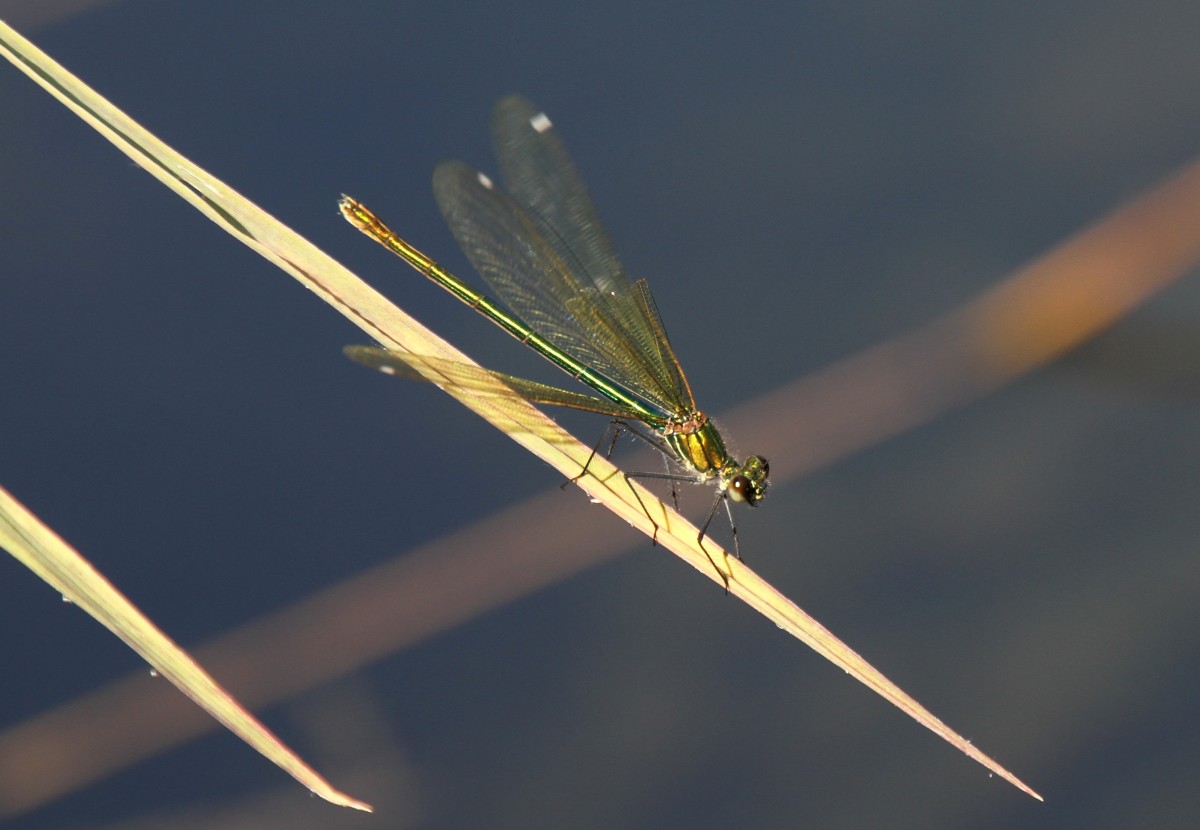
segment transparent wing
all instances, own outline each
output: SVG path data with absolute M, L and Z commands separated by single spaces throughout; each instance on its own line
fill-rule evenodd
M 556 129 L 547 116 L 528 100 L 516 95 L 503 98 L 494 108 L 491 124 L 493 144 L 506 188 L 579 282 L 592 288 L 602 316 L 634 346 L 642 358 L 642 369 L 689 412 L 695 408 L 691 392 L 670 346 L 646 283 L 631 281 L 615 253 L 585 187 Z
M 429 368 L 455 385 L 481 394 L 498 396 L 513 395 L 532 403 L 567 407 L 637 421 L 645 421 L 644 414 L 608 400 L 566 390 L 472 365 L 446 359 L 370 346 L 346 346 L 343 351 L 350 358 L 364 365 L 392 375 L 412 380 L 431 381 L 417 367 Z
M 578 173 L 555 129 L 545 114 L 522 96 L 510 96 L 501 100 L 493 110 L 491 124 L 492 140 L 505 187 L 567 264 L 575 269 L 582 281 L 588 282 L 602 294 L 613 292 L 625 297 L 631 293 L 632 285 L 607 238 L 603 226 Z
M 630 293 L 617 299 L 612 292 L 601 294 L 591 282 L 580 278 L 579 271 L 568 266 L 524 210 L 483 176 L 460 162 L 443 162 L 434 172 L 434 196 L 459 245 L 488 285 L 513 312 L 550 343 L 670 415 L 694 410 L 691 396 L 668 344 L 656 315 L 648 316 L 648 293 L 631 284 Z

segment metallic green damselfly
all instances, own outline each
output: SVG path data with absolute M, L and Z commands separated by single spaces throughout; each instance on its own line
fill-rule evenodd
M 741 557 L 729 501 L 756 505 L 767 489 L 768 462 L 755 454 L 740 464 L 730 456 L 716 427 L 695 405 L 692 392 L 672 349 L 647 282 L 628 277 L 609 242 L 587 192 L 550 120 L 523 97 L 511 96 L 499 101 L 492 118 L 493 143 L 508 193 L 501 192 L 487 177 L 456 160 L 439 164 L 433 175 L 434 197 L 459 244 L 480 275 L 508 307 L 508 311 L 455 276 L 393 232 L 363 205 L 343 195 L 338 207 L 348 221 L 475 310 L 600 395 L 596 397 L 450 361 L 367 346 L 348 346 L 346 354 L 360 363 L 407 378 L 425 379 L 411 364 L 419 362 L 469 389 L 486 387 L 486 380 L 496 379 L 528 401 L 608 414 L 617 426 L 647 440 L 685 470 L 683 475 L 643 473 L 634 476 L 717 483 L 717 496 L 698 536 L 700 546 L 719 505 L 724 504 L 734 531 L 735 551 Z M 630 427 L 636 421 L 650 428 L 646 433 Z M 713 563 L 728 586 L 728 576 Z

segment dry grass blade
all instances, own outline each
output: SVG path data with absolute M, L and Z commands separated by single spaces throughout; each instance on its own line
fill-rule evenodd
M 242 739 L 318 795 L 334 803 L 368 812 L 371 807 L 338 791 L 286 747 L 272 733 L 240 705 L 182 649 L 154 625 L 80 555 L 7 492 L 0 487 L 0 544 L 72 603 L 91 615 L 147 660 L 151 666 Z M 31 770 L 23 758 L 4 764 L 0 776 L 10 788 L 22 781 L 36 791 L 37 781 L 27 781 Z M 49 759 L 42 757 L 43 764 L 70 766 L 68 757 Z

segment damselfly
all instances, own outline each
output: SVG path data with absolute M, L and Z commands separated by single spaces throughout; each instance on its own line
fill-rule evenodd
M 469 389 L 483 385 L 481 378 L 498 380 L 528 401 L 611 415 L 617 430 L 626 429 L 648 441 L 683 469 L 683 474 L 628 474 L 717 484 L 717 496 L 698 536 L 700 547 L 717 508 L 724 503 L 734 534 L 735 552 L 741 557 L 729 501 L 756 505 L 767 489 L 768 462 L 756 454 L 739 463 L 731 457 L 717 428 L 696 406 L 690 387 L 671 347 L 647 282 L 629 278 L 613 250 L 591 201 L 550 120 L 523 97 L 513 96 L 501 100 L 492 114 L 493 142 L 508 194 L 497 188 L 489 178 L 458 161 L 443 162 L 434 170 L 434 193 L 438 206 L 467 257 L 508 310 L 478 292 L 397 235 L 364 206 L 344 195 L 338 206 L 347 220 L 443 288 L 603 397 L 596 397 L 446 360 L 365 346 L 347 347 L 346 354 L 363 364 L 406 378 L 425 379 L 412 365 L 422 363 Z M 630 426 L 636 421 L 650 428 L 644 432 Z M 712 563 L 729 587 L 726 573 Z

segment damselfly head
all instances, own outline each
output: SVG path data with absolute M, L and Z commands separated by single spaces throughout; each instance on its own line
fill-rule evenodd
M 727 480 L 725 486 L 725 491 L 730 499 L 736 502 L 743 502 L 753 507 L 764 497 L 768 485 L 769 465 L 766 459 L 760 456 L 755 455 L 749 457 L 742 466 L 734 472 Z

